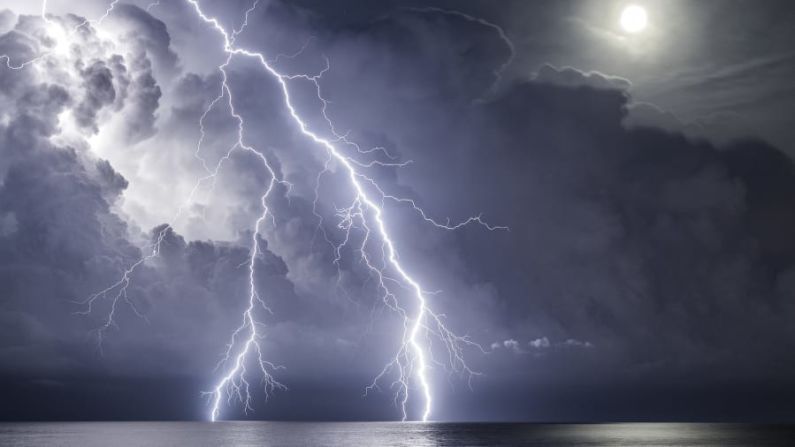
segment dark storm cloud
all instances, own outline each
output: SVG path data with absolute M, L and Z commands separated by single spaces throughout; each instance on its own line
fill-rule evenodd
M 144 254 L 133 242 L 143 238 L 151 242 L 156 233 L 141 235 L 130 229 L 114 207 L 129 184 L 110 164 L 86 152 L 85 142 L 77 141 L 74 147 L 51 142 L 61 130 L 59 116 L 69 110 L 80 125 L 96 133 L 100 114 L 111 109 L 124 111 L 131 139 L 150 133 L 160 93 L 152 75 L 146 53 L 137 53 L 131 63 L 118 54 L 108 55 L 107 60 L 95 60 L 82 69 L 83 61 L 76 63 L 79 79 L 74 83 L 51 83 L 23 70 L 3 72 L 2 101 L 15 106 L 4 110 L 0 134 L 0 146 L 3 154 L 0 175 L 0 283 L 2 287 L 2 374 L 28 374 L 30 379 L 69 376 L 78 372 L 90 373 L 108 369 L 127 375 L 160 373 L 181 374 L 215 363 L 225 341 L 216 337 L 237 320 L 234 313 L 224 312 L 228 296 L 244 296 L 247 270 L 240 267 L 247 259 L 246 239 L 241 245 L 194 241 L 188 243 L 169 231 L 161 258 L 153 265 L 143 266 L 136 274 L 130 290 L 130 303 L 148 315 L 148 323 L 132 314 L 127 302 L 119 302 L 126 310 L 108 331 L 119 337 L 106 336 L 106 358 L 98 356 L 95 330 L 102 326 L 112 295 L 104 296 L 95 303 L 96 312 L 84 317 L 74 314 L 87 308 L 79 302 L 116 281 L 121 273 Z M 279 277 L 289 292 L 285 269 L 267 257 L 269 264 L 260 266 L 266 286 Z M 2 37 L 7 43 L 17 38 L 13 31 Z M 89 45 L 97 44 L 89 32 L 84 37 Z M 183 344 L 184 333 L 197 334 Z M 119 327 L 127 327 L 131 332 L 116 332 Z M 15 59 L 25 54 L 11 53 Z
M 119 64 L 118 71 L 127 84 L 125 91 L 128 97 L 122 106 L 126 105 L 125 113 L 126 123 L 124 135 L 127 144 L 133 144 L 151 136 L 155 133 L 154 125 L 162 91 L 155 78 L 155 74 L 172 75 L 177 71 L 178 58 L 170 47 L 171 38 L 164 24 L 136 6 L 121 3 L 109 18 L 109 24 L 121 35 L 120 40 L 132 48 L 128 65 Z
M 138 54 L 132 61 L 132 78 L 130 82 L 130 95 L 128 99 L 125 114 L 127 121 L 125 129 L 126 142 L 132 144 L 151 136 L 155 133 L 154 124 L 161 94 L 161 90 L 152 73 L 150 60 L 143 54 Z
M 760 191 L 760 176 L 737 172 L 739 154 L 754 154 L 754 165 L 766 162 L 791 166 L 790 159 L 763 143 L 750 141 L 718 149 L 705 142 L 692 142 L 683 137 L 650 128 L 625 130 L 621 124 L 626 112 L 627 96 L 619 91 L 557 87 L 534 82 L 517 85 L 502 98 L 487 106 L 485 119 L 495 125 L 480 143 L 501 153 L 484 164 L 487 176 L 498 179 L 493 188 L 508 195 L 508 202 L 524 204 L 510 211 L 511 222 L 524 222 L 532 228 L 532 234 L 514 226 L 514 236 L 525 240 L 511 262 L 539 271 L 538 286 L 556 291 L 545 299 L 546 292 L 527 302 L 535 306 L 547 301 L 555 321 L 567 321 L 570 330 L 592 330 L 589 341 L 602 336 L 614 339 L 608 344 L 648 353 L 651 346 L 670 351 L 659 357 L 681 362 L 683 351 L 698 347 L 740 350 L 744 337 L 733 330 L 751 309 L 766 309 L 755 323 L 754 333 L 768 332 L 771 342 L 790 330 L 774 309 L 783 304 L 769 293 L 777 271 L 771 269 L 774 259 L 761 250 L 762 234 L 749 224 L 759 218 L 750 197 L 774 195 L 775 187 Z M 787 203 L 776 202 L 777 215 L 765 223 L 773 224 L 789 213 Z M 706 352 L 698 351 L 690 362 L 700 362 Z M 522 169 L 510 169 L 518 159 Z M 712 311 L 719 312 L 721 318 L 711 318 Z M 787 240 L 779 237 L 774 247 Z
M 407 157 L 418 161 L 402 177 L 431 207 L 458 215 L 472 209 L 484 210 L 491 220 L 511 225 L 511 236 L 467 233 L 453 252 L 463 257 L 466 269 L 475 278 L 495 284 L 509 325 L 513 336 L 525 343 L 544 337 L 558 341 L 576 340 L 593 345 L 589 353 L 525 366 L 554 376 L 584 361 L 606 380 L 609 374 L 674 377 L 685 374 L 697 383 L 720 377 L 730 380 L 787 376 L 793 367 L 786 354 L 792 346 L 792 309 L 783 287 L 791 276 L 780 259 L 789 259 L 788 239 L 780 228 L 787 228 L 791 205 L 784 200 L 772 200 L 762 209 L 752 197 L 790 197 L 779 189 L 788 173 L 761 187 L 764 169 L 751 173 L 738 170 L 740 166 L 780 166 L 787 173 L 792 163 L 780 150 L 754 139 L 718 147 L 702 139 L 688 139 L 673 124 L 665 131 L 626 121 L 633 106 L 626 81 L 613 82 L 612 76 L 546 66 L 534 81 L 516 83 L 487 104 L 462 106 L 461 100 L 481 92 L 486 83 L 469 83 L 463 95 L 438 79 L 468 76 L 457 65 L 420 63 L 425 57 L 444 60 L 451 53 L 436 54 L 433 46 L 412 46 L 385 38 L 363 45 L 363 32 L 385 37 L 396 23 L 373 23 L 373 30 L 340 33 L 329 52 L 333 67 L 327 78 L 334 116 L 341 128 L 378 129 Z M 397 54 L 395 64 L 379 63 L 376 54 Z M 370 76 L 352 84 L 357 67 L 366 67 Z M 415 173 L 424 167 L 446 166 L 444 177 L 429 171 Z M 490 41 L 496 55 L 501 43 L 476 34 L 487 49 Z M 754 154 L 754 161 L 737 162 L 741 154 Z M 662 116 L 665 112 L 653 104 L 647 106 Z M 772 247 L 787 254 L 773 254 Z
M 539 69 L 534 78 L 537 82 L 566 87 L 581 87 L 586 86 L 594 89 L 629 90 L 631 85 L 630 81 L 619 77 L 606 75 L 598 72 L 585 73 L 572 67 L 565 67 L 557 68 L 549 64 L 544 64 Z
M 171 37 L 164 23 L 142 9 L 136 6 L 120 2 L 114 9 L 114 13 L 108 17 L 108 21 L 111 26 L 115 27 L 115 31 L 121 34 L 123 40 L 128 41 L 146 51 L 148 56 L 157 65 L 157 69 L 169 74 L 174 74 L 179 64 L 178 57 L 171 48 Z
M 488 232 L 476 227 L 449 234 L 429 228 L 407 209 L 388 204 L 386 209 L 403 257 L 424 283 L 444 291 L 429 298 L 459 333 L 468 333 L 492 352 L 471 355 L 471 363 L 486 375 L 474 382 L 474 389 L 437 387 L 440 417 L 468 419 L 522 418 L 593 419 L 625 416 L 642 395 L 648 411 L 635 417 L 665 416 L 665 396 L 676 395 L 685 403 L 704 398 L 706 411 L 720 401 L 710 383 L 743 389 L 753 397 L 729 402 L 741 415 L 768 414 L 784 404 L 760 399 L 793 388 L 793 294 L 795 290 L 795 166 L 780 149 L 753 138 L 721 145 L 684 135 L 677 117 L 657 105 L 632 102 L 634 80 L 551 59 L 490 91 L 511 49 L 495 30 L 459 15 L 351 5 L 351 14 L 309 1 L 310 11 L 274 1 L 255 14 L 241 44 L 290 55 L 315 35 L 303 55 L 278 61 L 287 71 L 319 71 L 328 55 L 331 69 L 320 81 L 336 125 L 364 146 L 382 145 L 414 166 L 373 170 L 388 190 L 415 199 L 436 216 L 464 216 L 482 211 L 489 222 L 511 226 L 511 232 Z M 253 155 L 232 158 L 219 181 L 236 194 L 229 220 L 239 236 L 233 242 L 193 241 L 169 230 L 160 255 L 135 274 L 129 295 L 148 323 L 123 304 L 118 326 L 107 333 L 103 358 L 96 357 L 90 331 L 100 325 L 107 299 L 92 318 L 74 317 L 75 301 L 105 287 L 142 254 L 138 240 L 150 241 L 163 226 L 137 234 L 114 207 L 129 184 L 109 163 L 49 142 L 61 110 L 84 107 L 86 123 L 95 123 L 98 110 L 124 110 L 131 118 L 129 137 L 117 150 L 156 134 L 195 142 L 198 117 L 218 90 L 218 74 L 179 73 L 173 81 L 174 103 L 163 111 L 158 74 L 180 69 L 166 25 L 133 6 L 124 6 L 116 18 L 139 49 L 132 57 L 89 64 L 79 95 L 57 85 L 35 84 L 19 72 L 2 75 L 3 104 L 16 104 L 7 120 L 1 121 L 0 258 L 2 366 L 12 385 L 44 377 L 96 395 L 96 385 L 68 380 L 76 371 L 115 391 L 110 396 L 129 396 L 131 387 L 163 395 L 163 417 L 199 417 L 197 391 L 204 388 L 246 301 L 251 218 L 261 212 L 259 198 L 268 179 Z M 320 189 L 324 202 L 313 210 L 314 180 L 325 162 L 286 117 L 277 85 L 249 61 L 236 61 L 228 68 L 240 113 L 253 124 L 245 132 L 250 142 L 269 156 L 295 189 L 277 188 L 256 279 L 274 313 L 265 313 L 267 353 L 289 368 L 278 376 L 292 389 L 268 403 L 257 401 L 255 418 L 393 418 L 388 392 L 359 400 L 362 389 L 393 352 L 398 323 L 377 306 L 377 291 L 349 252 L 338 270 L 319 230 L 315 210 L 326 218 L 324 229 L 334 236 L 336 199 L 345 197 L 339 178 L 330 173 Z M 207 118 L 206 156 L 212 160 L 225 152 L 237 128 L 220 110 Z M 328 133 L 308 85 L 293 83 L 297 105 L 319 132 Z M 23 58 L 36 44 L 13 32 L 0 37 L 1 48 Z M 85 413 L 112 407 L 127 417 L 147 417 L 153 398 L 131 413 L 98 398 Z M 571 10 L 558 5 L 532 19 L 542 29 L 547 16 Z M 226 20 L 239 17 L 242 9 L 216 4 Z M 473 3 L 467 14 L 490 10 Z M 182 378 L 192 386 L 174 385 L 173 377 Z M 691 396 L 674 386 L 685 381 Z M 155 116 L 166 115 L 155 130 Z M 162 5 L 169 14 L 180 7 Z
M 329 109 L 339 127 L 392 142 L 403 157 L 417 162 L 388 184 L 404 193 L 415 194 L 431 210 L 455 216 L 482 209 L 490 220 L 512 227 L 509 236 L 468 230 L 441 243 L 439 252 L 421 246 L 430 239 L 416 237 L 425 232 L 403 217 L 397 234 L 403 245 L 433 260 L 452 258 L 459 279 L 494 285 L 498 302 L 487 318 L 468 315 L 470 302 L 444 294 L 433 299 L 442 309 L 456 308 L 456 323 L 484 339 L 513 340 L 527 350 L 536 339 L 580 349 L 552 351 L 541 360 L 531 356 L 508 360 L 495 351 L 486 372 L 524 391 L 545 380 L 554 388 L 583 378 L 575 371 L 590 370 L 589 380 L 604 383 L 631 378 L 649 381 L 647 392 L 654 396 L 658 378 L 706 383 L 715 378 L 727 381 L 786 379 L 793 367 L 786 354 L 792 346 L 791 309 L 786 290 L 791 281 L 786 257 L 761 248 L 787 246 L 783 231 L 760 230 L 761 225 L 786 227 L 791 206 L 781 199 L 767 206 L 764 218 L 752 197 L 775 195 L 775 187 L 758 185 L 766 175 L 739 171 L 740 166 L 764 164 L 790 166 L 789 157 L 757 139 L 718 147 L 704 140 L 686 138 L 673 125 L 666 131 L 627 121 L 632 106 L 629 81 L 610 75 L 546 65 L 532 82 L 513 82 L 487 104 L 472 104 L 493 83 L 493 69 L 508 50 L 488 29 L 469 29 L 470 23 L 444 16 L 423 17 L 400 12 L 364 26 L 336 29 L 322 41 L 333 68 L 324 78 L 324 90 L 334 106 Z M 738 162 L 737 156 L 754 153 L 753 163 Z M 436 278 L 448 291 L 456 286 Z M 428 277 L 445 277 L 437 268 Z M 785 173 L 775 184 L 787 184 Z
M 6 10 L 3 10 L 4 28 L 8 28 L 0 38 L 0 54 L 11 55 L 15 55 L 26 60 L 35 57 L 39 43 L 35 37 L 29 33 L 32 22 L 36 22 L 38 20 L 29 16 L 25 16 L 17 17 Z
M 5 164 L 0 191 L 0 204 L 6 216 L 13 216 L 14 228 L 0 240 L 4 316 L 17 321 L 15 335 L 4 337 L 3 362 L 4 370 L 32 370 L 72 369 L 81 362 L 80 356 L 75 356 L 64 336 L 75 339 L 74 329 L 82 324 L 59 321 L 69 310 L 69 300 L 77 299 L 87 285 L 91 285 L 112 271 L 108 266 L 94 261 L 104 257 L 121 261 L 120 257 L 137 255 L 138 251 L 119 237 L 124 231 L 124 224 L 109 212 L 110 200 L 114 199 L 124 184 L 108 164 L 102 163 L 96 165 L 102 176 L 94 179 L 93 168 L 84 164 L 75 149 L 54 147 L 47 139 L 56 132 L 56 117 L 70 101 L 68 93 L 57 86 L 38 85 L 26 80 L 19 83 L 13 91 L 3 90 L 3 96 L 13 96 L 17 105 L 7 124 L 0 131 Z M 106 237 L 113 237 L 114 244 L 105 244 Z M 111 189 L 110 197 L 105 197 L 105 188 Z
M 90 128 L 96 133 L 98 130 L 96 123 L 96 115 L 98 110 L 107 105 L 113 103 L 116 97 L 116 93 L 113 84 L 113 75 L 103 62 L 97 61 L 92 64 L 80 73 L 84 79 L 84 87 L 86 94 L 82 101 L 75 107 L 74 111 L 75 119 L 80 126 Z

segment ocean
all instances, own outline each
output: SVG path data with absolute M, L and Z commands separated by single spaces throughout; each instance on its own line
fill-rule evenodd
M 446 423 L 384 423 L 224 422 L 211 423 L 193 422 L 56 422 L 50 423 L 0 423 L 0 446 L 126 447 L 231 446 L 297 447 L 326 446 L 400 446 L 413 447 L 436 446 L 559 446 L 567 447 L 626 446 L 636 447 L 725 446 L 774 447 L 795 446 L 795 425 L 762 425 L 667 423 L 600 424 Z

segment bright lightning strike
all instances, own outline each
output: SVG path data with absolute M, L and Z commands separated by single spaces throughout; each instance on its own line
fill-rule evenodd
M 259 62 L 263 69 L 275 79 L 281 88 L 285 106 L 294 122 L 303 134 L 327 152 L 328 156 L 341 165 L 347 173 L 350 184 L 355 193 L 350 206 L 339 211 L 346 232 L 345 241 L 349 240 L 349 233 L 356 219 L 366 231 L 359 251 L 366 265 L 378 279 L 385 303 L 391 308 L 399 312 L 404 318 L 404 331 L 399 350 L 393 359 L 376 378 L 368 390 L 376 387 L 379 380 L 392 370 L 396 368 L 398 377 L 394 383 L 398 388 L 396 399 L 401 405 L 403 420 L 408 419 L 407 406 L 412 378 L 416 379 L 424 399 L 422 422 L 430 418 L 433 402 L 431 385 L 426 374 L 432 359 L 421 338 L 429 332 L 440 338 L 448 351 L 450 363 L 454 370 L 471 376 L 475 374 L 465 363 L 462 350 L 464 346 L 479 346 L 466 337 L 457 336 L 444 325 L 441 318 L 429 308 L 423 288 L 401 264 L 392 238 L 385 223 L 382 209 L 383 201 L 388 199 L 408 204 L 421 214 L 422 218 L 439 228 L 452 230 L 473 222 L 481 224 L 490 230 L 507 228 L 489 226 L 477 216 L 457 224 L 439 223 L 430 218 L 413 201 L 386 194 L 373 179 L 356 169 L 363 165 L 344 154 L 329 140 L 312 131 L 294 107 L 290 93 L 289 82 L 298 78 L 311 81 L 315 87 L 318 99 L 323 106 L 323 115 L 337 141 L 358 147 L 336 132 L 326 112 L 327 102 L 320 93 L 319 80 L 321 76 L 297 75 L 286 75 L 277 71 L 262 53 L 236 47 L 234 40 L 237 32 L 230 34 L 216 18 L 207 16 L 202 10 L 197 0 L 187 0 L 204 22 L 211 26 L 222 36 L 228 59 L 236 55 L 252 58 Z M 377 267 L 367 254 L 366 247 L 370 240 L 371 231 L 376 231 L 381 243 L 382 251 L 390 268 L 394 270 L 402 283 L 410 288 L 416 300 L 417 310 L 412 317 L 400 306 L 389 284 L 393 279 L 388 277 L 384 267 Z M 228 374 L 221 379 L 214 392 L 214 403 L 211 413 L 211 420 L 218 418 L 221 393 L 235 377 L 244 373 L 241 359 L 247 355 L 250 347 L 247 343 Z M 367 193 L 365 184 L 372 187 L 381 198 L 375 199 Z M 247 406 L 251 396 L 246 395 L 244 400 Z M 250 321 L 253 338 L 255 323 Z M 252 280 L 252 298 L 256 295 Z M 231 96 L 231 90 L 226 86 L 226 91 Z M 257 345 L 257 353 L 261 354 Z
M 508 229 L 500 226 L 491 226 L 478 215 L 457 223 L 436 221 L 412 200 L 388 194 L 362 170 L 376 165 L 400 167 L 408 164 L 376 161 L 364 162 L 344 153 L 341 147 L 351 147 L 360 156 L 380 151 L 389 158 L 394 159 L 384 148 L 363 149 L 336 130 L 327 112 L 328 101 L 322 96 L 320 82 L 329 65 L 317 75 L 285 75 L 276 70 L 273 65 L 281 57 L 296 57 L 308 43 L 294 56 L 280 55 L 270 62 L 262 53 L 237 47 L 235 40 L 248 24 L 249 14 L 257 7 L 257 1 L 245 14 L 245 21 L 238 30 L 227 31 L 216 18 L 206 15 L 197 0 L 185 0 L 202 20 L 222 37 L 226 60 L 217 68 L 221 74 L 221 88 L 219 94 L 207 107 L 199 120 L 200 136 L 194 155 L 207 173 L 196 182 L 183 206 L 177 210 L 174 221 L 178 219 L 200 188 L 208 181 L 213 188 L 221 166 L 238 150 L 256 156 L 271 177 L 260 198 L 262 212 L 253 225 L 252 244 L 249 260 L 249 294 L 247 306 L 219 365 L 227 369 L 213 389 L 206 393 L 211 403 L 210 420 L 220 419 L 222 403 L 240 400 L 246 413 L 252 409 L 251 389 L 246 365 L 256 360 L 266 394 L 285 387 L 274 378 L 273 373 L 281 367 L 264 359 L 261 343 L 264 325 L 255 318 L 257 309 L 271 312 L 256 285 L 256 262 L 260 254 L 261 227 L 270 214 L 268 201 L 276 186 L 285 186 L 289 192 L 290 185 L 279 177 L 265 155 L 245 142 L 245 119 L 236 111 L 233 93 L 228 83 L 227 68 L 235 56 L 254 59 L 280 86 L 285 108 L 299 131 L 327 155 L 327 163 L 317 178 L 315 207 L 321 179 L 333 162 L 342 167 L 354 196 L 348 206 L 336 210 L 340 221 L 337 227 L 343 231 L 343 242 L 335 246 L 335 263 L 339 263 L 342 248 L 352 240 L 351 233 L 355 227 L 365 231 L 357 250 L 364 264 L 376 279 L 384 304 L 402 317 L 404 327 L 397 352 L 365 391 L 375 389 L 390 373 L 396 376 L 390 387 L 396 389 L 395 403 L 401 407 L 403 421 L 409 418 L 407 407 L 411 390 L 418 388 L 423 398 L 421 421 L 429 420 L 433 407 L 433 393 L 428 371 L 434 365 L 446 367 L 469 378 L 477 374 L 466 365 L 463 350 L 468 347 L 483 349 L 465 336 L 458 336 L 446 327 L 442 316 L 431 309 L 427 298 L 429 294 L 402 264 L 386 223 L 383 208 L 386 200 L 410 207 L 425 221 L 440 229 L 453 230 L 469 224 L 478 224 L 491 231 Z M 157 235 L 149 253 L 127 268 L 118 281 L 84 300 L 85 314 L 91 313 L 96 300 L 110 297 L 111 307 L 103 324 L 98 330 L 100 344 L 104 332 L 113 325 L 118 305 L 124 300 L 138 316 L 144 317 L 128 298 L 128 289 L 134 273 L 141 265 L 158 256 L 163 242 L 171 227 L 166 225 Z M 204 121 L 208 114 L 225 99 L 231 117 L 237 122 L 237 140 L 212 169 L 200 154 L 205 134 Z M 290 82 L 298 79 L 311 82 L 322 107 L 322 114 L 334 139 L 328 139 L 313 131 L 297 111 L 291 97 Z M 438 362 L 431 351 L 430 336 L 435 336 L 447 350 L 447 363 Z M 395 286 L 409 290 L 414 302 L 413 313 L 398 301 Z M 17 70 L 48 56 L 47 52 L 32 60 L 14 66 L 8 55 L 0 55 L 8 67 Z M 71 31 L 70 35 L 86 24 L 100 24 L 112 11 L 119 0 L 113 0 L 103 16 L 93 22 L 86 20 Z M 53 23 L 46 17 L 46 0 L 42 3 L 42 18 L 49 24 Z M 382 255 L 378 263 L 370 253 L 374 250 Z M 158 1 L 148 5 L 147 10 L 158 5 Z M 481 21 L 466 15 L 467 20 Z M 496 73 L 501 75 L 504 65 Z
M 183 205 L 179 207 L 172 221 L 179 219 L 186 208 L 191 202 L 203 184 L 210 182 L 210 188 L 214 187 L 217 176 L 224 163 L 229 160 L 234 151 L 243 151 L 254 155 L 263 165 L 267 171 L 270 179 L 266 189 L 260 197 L 262 212 L 254 224 L 251 249 L 248 261 L 249 271 L 249 295 L 247 307 L 243 313 L 241 323 L 234 331 L 225 353 L 218 367 L 232 363 L 231 366 L 212 391 L 204 393 L 212 402 L 211 420 L 215 421 L 220 416 L 220 408 L 225 395 L 227 402 L 236 399 L 243 403 L 245 413 L 252 410 L 250 384 L 247 378 L 246 364 L 250 356 L 256 354 L 256 361 L 266 393 L 286 388 L 273 377 L 272 372 L 282 368 L 264 359 L 261 346 L 263 324 L 256 319 L 256 309 L 262 309 L 271 312 L 256 286 L 256 262 L 262 253 L 260 247 L 261 234 L 260 229 L 269 215 L 268 199 L 276 185 L 284 185 L 289 190 L 291 185 L 278 177 L 267 158 L 260 152 L 245 142 L 243 118 L 236 111 L 232 92 L 228 84 L 227 68 L 233 56 L 230 52 L 224 63 L 217 67 L 222 76 L 220 94 L 211 102 L 199 119 L 200 135 L 194 155 L 206 172 L 195 184 Z M 202 144 L 206 135 L 204 124 L 206 117 L 224 98 L 230 114 L 237 124 L 237 137 L 235 142 L 212 169 L 201 155 Z M 117 304 L 121 299 L 133 306 L 127 298 L 127 291 L 130 281 L 130 275 L 142 264 L 158 255 L 163 241 L 171 226 L 165 226 L 158 234 L 151 253 L 138 261 L 125 271 L 121 280 L 88 298 L 84 303 L 88 308 L 82 313 L 90 313 L 94 300 L 112 293 L 111 308 L 104 325 L 98 329 L 100 343 L 103 332 L 112 326 Z M 253 7 L 246 11 L 244 23 L 228 37 L 229 45 L 233 44 L 236 37 L 248 24 L 248 17 L 257 5 L 256 1 Z

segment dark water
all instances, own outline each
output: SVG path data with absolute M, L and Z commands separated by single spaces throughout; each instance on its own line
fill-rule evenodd
M 211 423 L 189 422 L 138 422 L 116 423 L 89 422 L 85 423 L 0 423 L 0 446 L 78 446 L 82 447 L 105 446 L 129 447 L 136 446 L 351 446 L 562 446 L 566 447 L 597 446 L 741 446 L 764 447 L 795 446 L 795 426 L 712 424 L 610 424 L 582 425 L 415 423 L 298 423 L 276 422 L 227 422 Z

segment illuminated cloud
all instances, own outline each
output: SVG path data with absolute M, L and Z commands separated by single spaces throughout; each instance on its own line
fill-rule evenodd
M 630 122 L 643 107 L 629 93 L 639 84 L 611 74 L 549 63 L 533 79 L 516 79 L 521 51 L 494 91 L 495 74 L 512 52 L 495 30 L 457 16 L 397 11 L 353 24 L 328 18 L 327 4 L 310 11 L 280 2 L 261 3 L 239 43 L 268 55 L 284 54 L 277 67 L 288 74 L 317 73 L 330 65 L 319 84 L 338 132 L 365 148 L 383 147 L 370 174 L 389 191 L 411 199 L 440 223 L 483 211 L 489 222 L 510 225 L 511 232 L 488 232 L 477 226 L 450 233 L 429 226 L 405 203 L 384 205 L 401 258 L 428 290 L 427 298 L 449 327 L 496 352 L 466 357 L 482 376 L 435 401 L 434 418 L 487 419 L 500 412 L 494 401 L 523 400 L 516 414 L 545 406 L 536 385 L 605 384 L 640 376 L 650 382 L 688 371 L 694 383 L 712 383 L 717 370 L 733 381 L 765 374 L 764 380 L 789 380 L 793 281 L 795 169 L 780 149 L 755 139 L 722 144 L 692 138 L 672 120 Z M 285 109 L 281 89 L 256 61 L 243 57 L 228 66 L 230 83 L 247 126 L 247 139 L 272 161 L 274 172 L 294 186 L 275 189 L 270 202 L 273 217 L 256 240 L 251 224 L 262 212 L 259 199 L 270 178 L 254 154 L 235 156 L 225 163 L 213 188 L 201 187 L 179 221 L 170 221 L 205 170 L 195 156 L 201 116 L 220 91 L 223 56 L 219 36 L 181 2 L 163 2 L 149 11 L 120 3 L 106 21 L 74 35 L 78 49 L 23 71 L 3 71 L 0 80 L 0 282 L 5 293 L 0 310 L 0 368 L 13 389 L 43 377 L 82 392 L 109 384 L 109 398 L 144 386 L 130 378 L 145 378 L 165 404 L 137 410 L 177 417 L 205 418 L 209 408 L 196 391 L 211 389 L 219 375 L 212 373 L 247 303 L 252 242 L 259 244 L 255 280 L 259 289 L 268 291 L 267 337 L 261 345 L 291 391 L 252 401 L 256 418 L 399 418 L 390 393 L 362 395 L 364 387 L 398 348 L 403 321 L 377 303 L 378 290 L 351 244 L 339 262 L 319 229 L 336 235 L 347 183 L 338 164 L 322 180 L 320 207 L 314 207 L 315 182 L 327 159 L 307 141 Z M 106 300 L 92 317 L 74 315 L 80 301 L 117 280 L 121 272 L 146 254 L 162 233 L 161 251 L 134 274 L 127 297 L 146 320 L 124 304 L 105 336 L 101 357 L 91 334 L 105 322 Z M 39 17 L 2 13 L 0 49 L 13 62 L 34 58 L 49 46 Z M 204 120 L 207 135 L 199 153 L 214 167 L 237 139 L 237 123 L 222 102 Z M 312 81 L 295 80 L 295 105 L 309 125 L 331 141 Z M 238 26 L 247 5 L 209 4 L 228 30 Z M 108 402 L 90 402 L 75 410 L 82 415 L 106 414 Z M 445 384 L 447 372 L 433 366 L 428 377 Z M 76 24 L 81 19 L 54 14 L 52 21 Z M 232 405 L 223 416 L 246 417 Z M 75 406 L 55 401 L 50 411 Z M 25 399 L 8 393 L 15 407 Z M 412 160 L 406 168 L 385 165 Z

